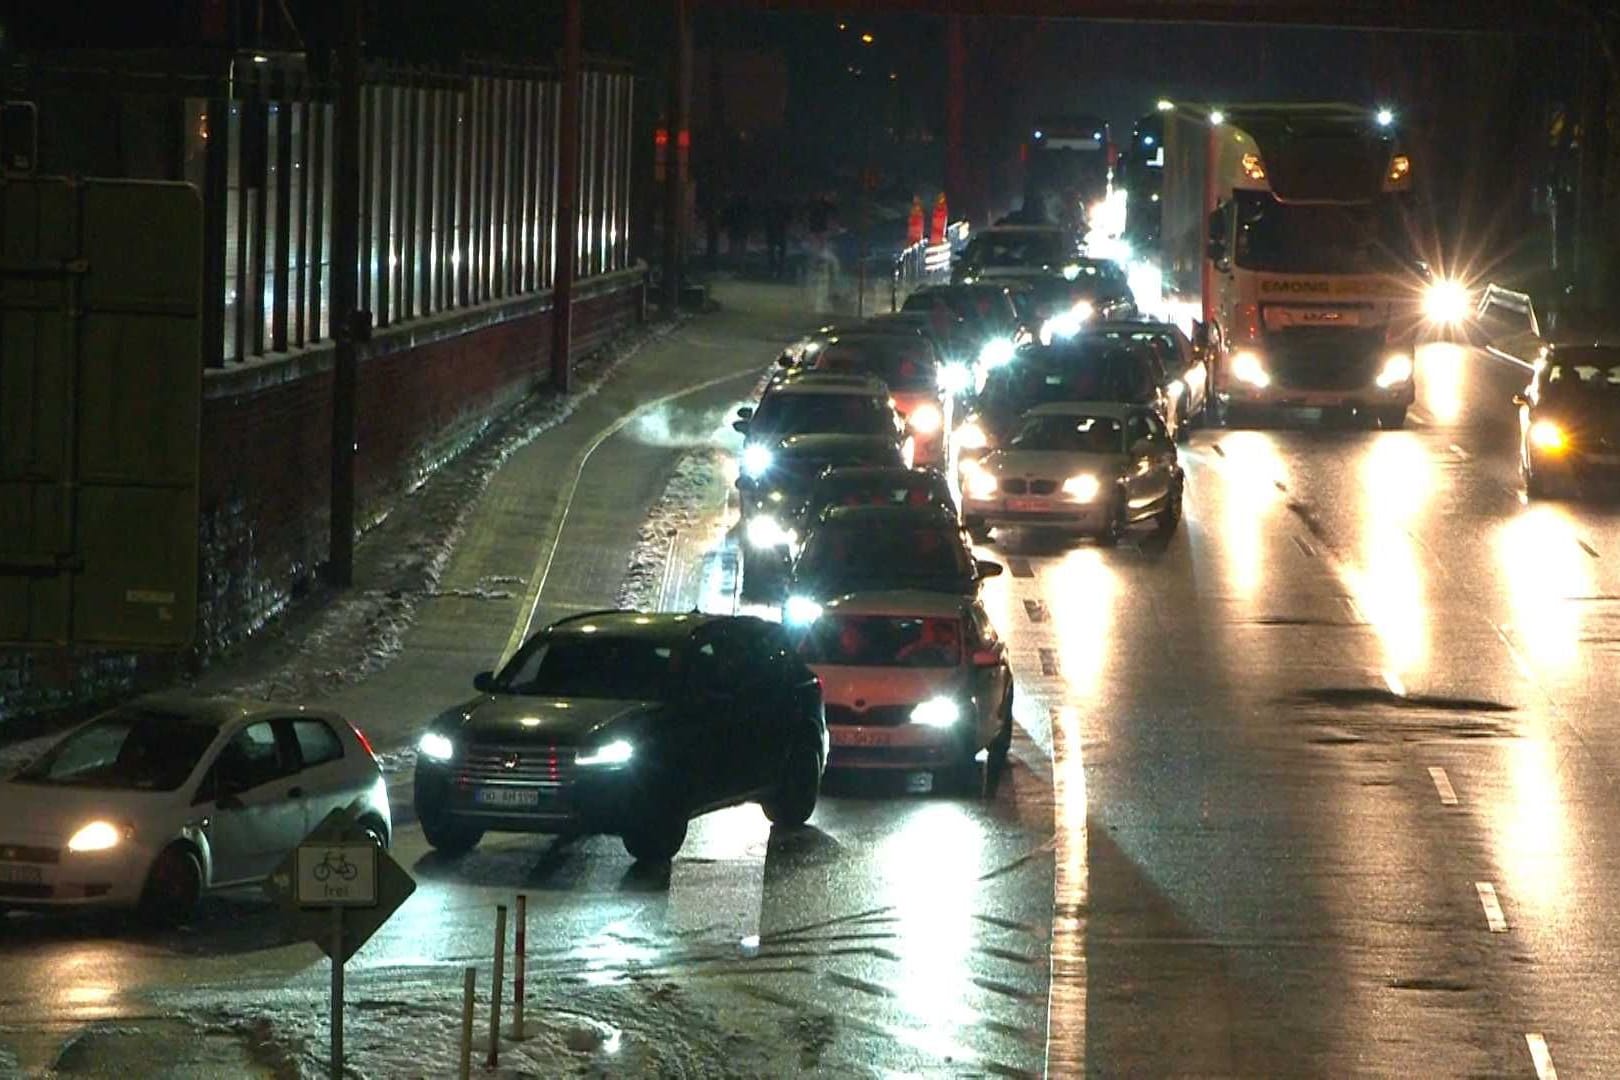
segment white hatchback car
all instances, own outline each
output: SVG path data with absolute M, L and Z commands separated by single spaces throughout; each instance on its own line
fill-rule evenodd
M 1013 680 L 1005 648 L 982 605 L 973 597 L 917 590 L 854 593 L 828 602 L 805 632 L 800 653 L 820 679 L 830 743 L 828 769 L 884 768 L 925 773 L 946 772 L 969 782 L 978 778 L 978 754 L 986 750 L 992 770 L 1000 770 L 1010 745 L 1013 725 Z
M 332 809 L 355 805 L 363 826 L 385 847 L 391 832 L 390 806 L 377 760 L 364 736 L 337 714 L 293 706 L 176 696 L 150 696 L 114 709 L 74 729 L 44 753 L 0 783 L 0 908 L 138 907 L 147 917 L 170 922 L 184 920 L 207 891 L 261 881 Z

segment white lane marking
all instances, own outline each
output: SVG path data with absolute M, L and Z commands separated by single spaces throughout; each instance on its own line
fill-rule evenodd
M 516 621 L 497 668 L 505 664 L 528 636 L 561 541 L 562 534 L 574 501 L 583 469 L 599 447 L 646 411 L 729 382 L 748 377 L 759 378 L 759 373 L 752 368 L 710 379 L 642 403 L 599 431 L 571 463 L 571 477 L 565 490 L 559 498 L 560 509 L 548 540 L 547 554 L 537 564 L 525 590 L 525 602 L 520 618 Z
M 1392 670 L 1383 670 L 1382 676 L 1388 689 L 1393 695 L 1403 698 L 1407 696 L 1407 689 L 1399 674 Z
M 1458 798 L 1444 768 L 1436 766 L 1431 766 L 1427 769 L 1443 805 L 1457 805 Z
M 1460 459 L 1466 461 L 1471 457 L 1470 453 L 1455 443 L 1451 443 L 1448 449 Z
M 1557 1072 L 1546 1039 L 1542 1034 L 1531 1032 L 1524 1036 L 1539 1080 L 1557 1080 Z
M 1489 930 L 1494 933 L 1503 933 L 1509 929 L 1493 885 L 1488 882 L 1476 882 L 1476 890 L 1487 920 Z

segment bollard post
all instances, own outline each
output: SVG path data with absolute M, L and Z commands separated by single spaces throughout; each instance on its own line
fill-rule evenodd
M 496 910 L 495 948 L 491 992 L 491 1014 L 486 1068 L 493 1069 L 498 1067 L 501 1000 L 503 989 L 503 976 L 507 909 L 506 905 L 497 905 Z
M 516 922 L 514 944 L 513 1035 L 513 1039 L 522 1039 L 524 1034 L 525 973 L 526 963 L 526 894 L 518 894 L 516 898 Z
M 466 967 L 464 971 L 464 990 L 459 1055 L 459 1080 L 470 1080 L 471 1070 L 476 971 L 475 967 Z

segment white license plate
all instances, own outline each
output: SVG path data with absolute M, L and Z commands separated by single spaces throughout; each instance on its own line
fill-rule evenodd
M 541 792 L 537 789 L 516 787 L 481 787 L 476 790 L 475 801 L 481 805 L 499 807 L 530 807 L 539 805 Z
M 1008 510 L 1018 512 L 1039 512 L 1047 510 L 1049 505 L 1048 500 L 1040 498 L 1008 498 L 1007 503 Z
M 42 884 L 42 870 L 37 866 L 0 864 L 0 882 L 18 884 Z
M 906 775 L 906 791 L 911 794 L 927 794 L 933 790 L 934 782 L 933 772 L 913 772 Z
M 893 733 L 889 730 L 854 727 L 832 726 L 830 730 L 831 741 L 836 745 L 869 747 L 890 745 L 893 740 Z

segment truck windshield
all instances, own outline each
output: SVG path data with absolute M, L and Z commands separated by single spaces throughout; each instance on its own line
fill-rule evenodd
M 1392 204 L 1384 203 L 1357 205 L 1292 205 L 1282 203 L 1268 193 L 1243 191 L 1235 194 L 1237 218 L 1235 262 L 1244 269 L 1288 273 L 1383 273 L 1396 271 L 1410 265 Z

